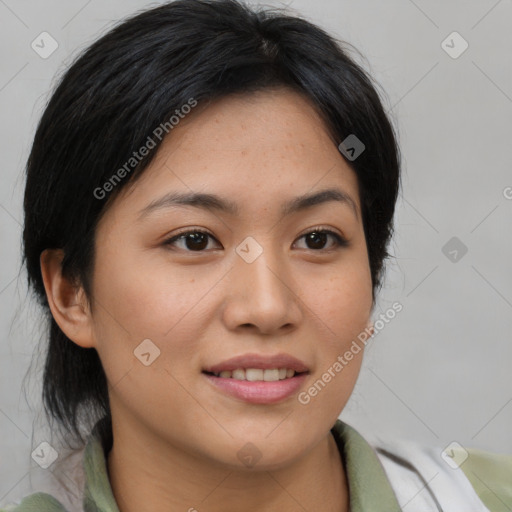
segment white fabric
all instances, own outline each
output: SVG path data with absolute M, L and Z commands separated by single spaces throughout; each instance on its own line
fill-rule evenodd
M 380 440 L 372 443 L 384 468 L 399 502 L 401 508 L 406 512 L 490 512 L 480 499 L 462 470 L 458 468 L 454 469 L 441 457 L 442 449 L 422 446 L 413 442 L 401 441 L 395 443 Z M 409 463 L 413 468 L 408 467 Z

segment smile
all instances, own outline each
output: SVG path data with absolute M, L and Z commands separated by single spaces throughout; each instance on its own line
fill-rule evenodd
M 294 377 L 297 373 L 295 370 L 287 368 L 276 368 L 270 369 L 248 368 L 246 369 L 240 368 L 233 371 L 227 370 L 211 374 L 217 377 L 228 378 L 243 381 L 249 381 L 253 382 L 258 381 L 273 382 Z
M 216 391 L 221 393 L 222 395 L 231 397 L 241 401 L 253 404 L 273 404 L 284 401 L 297 394 L 303 386 L 305 380 L 309 372 L 297 373 L 293 370 L 284 369 L 286 373 L 283 379 L 279 378 L 283 373 L 283 369 L 257 369 L 249 368 L 247 369 L 239 369 L 232 371 L 223 371 L 218 375 L 208 372 L 203 372 L 203 374 Z M 265 372 L 269 376 L 266 378 Z

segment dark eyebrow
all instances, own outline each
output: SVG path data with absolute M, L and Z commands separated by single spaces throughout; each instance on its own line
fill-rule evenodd
M 240 211 L 238 204 L 230 200 L 224 199 L 214 194 L 200 193 L 188 193 L 170 192 L 162 197 L 153 201 L 139 212 L 139 220 L 146 216 L 151 212 L 178 205 L 192 206 L 209 210 L 213 210 L 227 213 L 233 215 L 238 215 Z M 352 198 L 345 192 L 339 189 L 334 189 L 330 188 L 315 193 L 305 194 L 295 198 L 284 204 L 281 210 L 281 214 L 283 217 L 329 201 L 336 201 L 349 206 L 355 215 L 356 219 L 359 219 L 356 205 Z
M 282 209 L 282 217 L 326 202 L 335 201 L 348 205 L 352 210 L 357 220 L 358 218 L 358 214 L 356 205 L 352 198 L 345 192 L 339 189 L 326 189 L 315 193 L 305 194 L 294 199 L 284 205 Z

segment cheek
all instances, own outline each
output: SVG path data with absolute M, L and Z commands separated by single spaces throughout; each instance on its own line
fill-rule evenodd
M 99 262 L 95 279 L 96 313 L 93 318 L 98 351 L 111 382 L 121 377 L 128 369 L 140 364 L 135 352 L 142 341 L 148 339 L 155 345 L 154 352 L 159 354 L 154 364 L 175 373 L 184 372 L 183 368 L 197 364 L 198 344 L 207 323 L 211 321 L 209 316 L 207 291 L 214 288 L 218 277 L 212 273 L 201 275 L 191 266 L 184 269 L 178 269 L 159 263 L 153 265 L 147 262 L 143 265 L 123 256 L 112 265 L 105 261 Z
M 310 297 L 308 301 L 311 311 L 311 317 L 315 323 L 314 329 L 319 335 L 319 342 L 322 346 L 322 350 L 318 352 L 318 363 L 315 373 L 316 380 L 310 383 L 301 403 L 308 403 L 312 410 L 333 411 L 339 413 L 349 399 L 359 374 L 363 358 L 365 344 L 360 340 L 369 338 L 366 330 L 369 324 L 372 302 L 372 294 L 371 277 L 368 265 L 363 253 L 360 258 L 354 257 L 340 265 L 336 271 L 315 276 L 315 286 L 309 289 L 317 290 Z
M 372 290 L 371 277 L 368 266 L 356 261 L 353 265 L 340 265 L 339 269 L 332 272 L 320 274 L 313 277 L 307 288 L 314 291 L 306 295 L 306 302 L 312 311 L 336 339 L 336 345 L 345 344 L 348 339 L 357 336 L 368 324 L 372 306 Z
M 317 360 L 314 375 L 299 397 L 299 401 L 311 415 L 332 415 L 332 422 L 338 417 L 351 395 L 358 377 L 362 364 L 365 345 L 360 339 L 368 325 L 371 305 L 371 286 L 365 281 L 364 272 L 360 275 L 348 274 L 336 278 L 332 277 L 316 292 L 316 300 L 311 307 L 313 328 L 318 341 Z
M 201 300 L 206 290 L 212 288 L 215 281 L 211 275 L 201 280 L 193 277 L 191 272 L 172 272 L 167 268 L 133 263 L 128 259 L 117 259 L 114 265 L 99 265 L 95 280 L 96 311 L 94 317 L 94 326 L 98 352 L 110 386 L 110 394 L 117 407 L 127 407 L 134 413 L 146 417 L 154 416 L 155 412 L 170 421 L 174 413 L 190 405 L 190 398 L 181 385 L 190 379 L 191 368 L 199 366 L 197 358 L 199 341 L 204 330 L 204 324 L 209 322 L 206 310 L 207 300 Z
M 193 266 L 181 268 L 167 264 L 161 259 L 152 261 L 149 257 L 145 261 L 127 258 L 122 258 L 111 264 L 100 266 L 95 278 L 97 283 L 97 297 L 109 311 L 114 320 L 128 331 L 134 339 L 154 336 L 162 338 L 186 318 L 202 300 L 204 293 L 216 283 L 211 273 L 202 275 Z

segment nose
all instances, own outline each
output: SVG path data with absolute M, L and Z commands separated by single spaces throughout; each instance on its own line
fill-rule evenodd
M 223 312 L 223 318 L 227 328 L 231 330 L 252 330 L 264 334 L 276 334 L 293 331 L 299 325 L 303 316 L 302 303 L 289 269 L 283 260 L 279 261 L 278 257 L 271 254 L 270 249 L 265 249 L 255 261 L 249 263 L 239 256 L 235 256 L 234 267 L 229 274 L 226 296 Z

